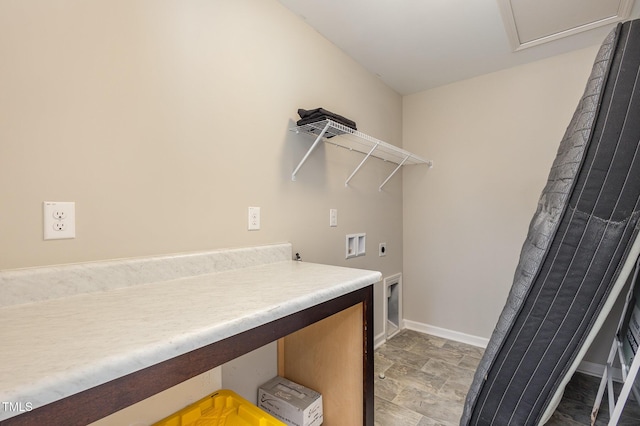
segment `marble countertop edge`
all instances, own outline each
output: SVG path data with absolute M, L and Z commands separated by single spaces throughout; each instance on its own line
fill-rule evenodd
M 0 401 L 29 401 L 34 408 L 53 402 L 82 391 L 186 353 L 319 304 L 380 281 L 381 273 L 374 271 L 356 270 L 349 268 L 312 264 L 294 268 L 295 261 L 274 262 L 265 268 L 259 266 L 246 268 L 248 279 L 266 270 L 268 278 L 273 285 L 277 284 L 278 271 L 282 270 L 287 279 L 293 280 L 300 274 L 301 285 L 309 288 L 299 295 L 289 298 L 284 297 L 273 304 L 261 306 L 253 311 L 219 322 L 212 321 L 210 325 L 187 330 L 176 331 L 174 335 L 152 343 L 141 345 L 133 349 L 100 358 L 95 358 L 92 362 L 68 368 L 63 371 L 54 371 L 45 376 L 15 385 L 12 389 L 0 390 Z M 175 283 L 164 281 L 164 285 L 172 285 L 183 279 L 199 279 L 205 283 L 219 274 L 224 277 L 240 277 L 246 272 L 239 269 L 230 274 L 216 273 L 195 277 L 178 278 Z M 326 282 L 318 288 L 314 288 L 315 278 L 325 273 L 329 276 L 336 275 L 336 282 L 330 284 Z M 0 421 L 21 413 L 7 412 L 0 406 Z M 312 277 L 306 285 L 302 277 L 310 270 Z M 127 293 L 126 289 L 118 288 L 104 292 L 105 294 L 117 292 Z M 37 308 L 38 302 L 32 302 L 32 308 Z M 90 295 L 91 299 L 101 297 L 100 295 Z M 71 296 L 68 301 L 76 298 Z

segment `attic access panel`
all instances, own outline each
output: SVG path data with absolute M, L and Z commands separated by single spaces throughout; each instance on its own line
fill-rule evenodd
M 521 50 L 582 32 L 602 26 L 619 22 L 629 17 L 635 0 L 498 0 L 506 30 L 512 47 L 514 51 Z

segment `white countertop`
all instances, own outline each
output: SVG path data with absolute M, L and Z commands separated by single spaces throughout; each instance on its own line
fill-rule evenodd
M 76 295 L 0 308 L 0 401 L 30 403 L 35 408 L 234 335 L 377 282 L 382 278 L 378 272 L 292 261 L 280 261 L 256 266 Z M 0 421 L 21 413 L 6 410 L 0 405 Z

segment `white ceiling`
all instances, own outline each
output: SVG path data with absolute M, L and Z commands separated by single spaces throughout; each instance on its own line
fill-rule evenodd
M 426 0 L 278 0 L 286 7 L 303 19 L 325 37 L 403 96 L 453 82 L 593 45 L 599 45 L 615 24 L 609 24 L 540 44 L 526 48 L 522 47 L 540 34 L 568 30 L 581 25 L 583 21 L 603 20 L 627 0 Z M 521 39 L 520 50 L 514 51 L 508 35 L 511 30 L 503 21 L 500 7 L 505 11 L 505 4 L 511 7 Z M 635 2 L 628 19 L 640 18 L 640 2 Z

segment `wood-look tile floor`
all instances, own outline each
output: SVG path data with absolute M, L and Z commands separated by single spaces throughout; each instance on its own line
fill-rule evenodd
M 375 426 L 457 426 L 462 412 L 465 397 L 483 352 L 481 348 L 405 329 L 398 333 L 375 351 Z M 591 408 L 595 399 L 600 379 L 577 372 L 567 386 L 562 400 L 547 426 L 566 426 L 589 425 Z M 632 400 L 626 404 L 619 426 L 640 425 L 640 407 Z M 596 425 L 606 425 L 609 417 L 606 396 L 603 401 Z

